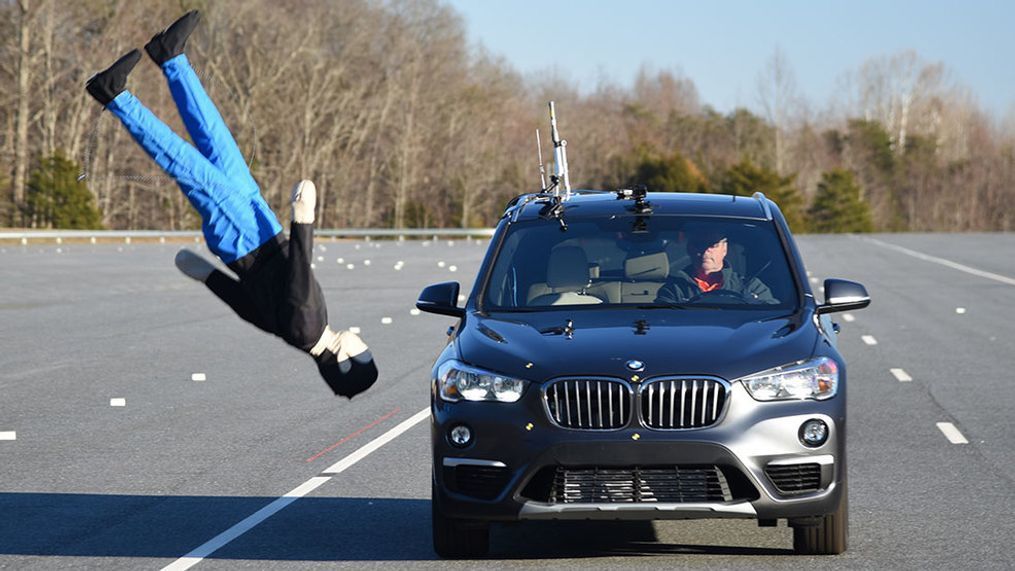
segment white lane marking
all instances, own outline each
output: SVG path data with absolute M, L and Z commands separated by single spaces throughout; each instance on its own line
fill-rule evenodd
M 421 311 L 417 308 L 412 308 L 410 311 L 410 315 L 415 316 L 417 316 L 421 314 Z
M 863 239 L 886 248 L 900 252 L 922 260 L 946 266 L 963 272 L 982 277 L 1010 285 L 1015 286 L 1015 278 L 1010 277 L 978 269 L 949 260 L 937 257 L 872 238 L 864 237 Z
M 893 376 L 900 382 L 911 382 L 912 378 L 907 372 L 900 368 L 893 368 L 889 370 Z
M 452 272 L 456 272 L 457 270 L 457 266 L 453 265 L 452 265 L 447 269 Z
M 430 408 L 428 406 L 371 442 L 365 445 L 354 452 L 323 471 L 322 474 L 339 474 L 395 438 L 408 430 L 423 420 L 430 417 Z
M 331 479 L 330 477 L 322 477 L 318 476 L 311 479 L 292 490 L 205 543 L 163 568 L 163 571 L 183 571 L 192 567 L 216 551 L 261 523 L 268 518 L 277 513 L 298 499 L 305 496 Z
M 16 440 L 16 431 L 2 431 L 0 434 L 0 441 L 12 441 Z
M 966 308 L 962 307 L 958 307 L 955 309 L 955 313 L 958 314 L 965 314 L 966 312 Z
M 363 265 L 366 266 L 370 266 L 371 264 L 371 260 L 369 259 L 367 259 L 363 261 Z
M 386 325 L 391 324 L 393 320 L 392 319 L 391 317 L 382 317 L 381 322 L 382 324 Z
M 126 407 L 126 398 L 110 398 L 110 407 Z
M 340 257 L 336 259 L 336 262 L 339 264 L 344 264 L 344 258 Z
M 810 283 L 815 284 L 819 283 L 819 279 L 815 277 L 810 277 L 809 279 Z
M 348 270 L 353 270 L 355 267 L 356 266 L 352 263 L 350 263 L 345 265 Z
M 446 264 L 445 263 L 444 261 L 438 261 L 437 266 L 440 268 L 444 268 Z
M 865 344 L 869 345 L 873 345 L 872 346 L 877 344 L 877 340 L 873 336 L 869 335 L 864 335 L 862 336 L 862 340 Z
M 317 256 L 317 260 L 318 262 L 322 262 L 324 261 L 324 257 L 322 256 Z
M 349 331 L 354 334 L 360 334 L 361 330 L 360 327 L 354 326 L 353 326 L 349 328 Z
M 374 440 L 363 446 L 322 472 L 330 475 L 313 477 L 299 486 L 200 546 L 163 568 L 163 571 L 183 571 L 192 567 L 224 546 L 269 518 L 300 498 L 305 496 L 331 479 L 332 475 L 341 473 L 425 419 L 429 417 L 430 409 L 426 407 L 412 417 L 397 425 Z
M 207 378 L 205 373 L 193 373 L 191 376 L 191 380 L 197 382 L 201 382 L 206 381 Z
M 844 313 L 842 316 L 844 321 L 848 322 L 852 322 L 856 319 L 855 318 L 852 314 L 848 313 Z
M 459 294 L 458 298 L 458 302 L 461 303 L 465 301 L 466 299 L 465 295 L 463 294 Z
M 953 444 L 966 444 L 969 442 L 956 427 L 952 423 L 946 422 L 938 422 L 936 425 L 949 441 Z

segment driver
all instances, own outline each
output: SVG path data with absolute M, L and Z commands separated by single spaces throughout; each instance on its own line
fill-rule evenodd
M 687 236 L 687 248 L 691 261 L 689 265 L 672 275 L 667 284 L 660 288 L 655 302 L 668 304 L 685 302 L 697 298 L 709 296 L 709 292 L 731 292 L 741 297 L 748 303 L 774 304 L 779 302 L 772 294 L 770 288 L 757 278 L 745 279 L 725 263 L 728 247 L 727 236 L 721 228 L 710 225 L 706 227 L 696 227 L 690 226 L 684 229 Z

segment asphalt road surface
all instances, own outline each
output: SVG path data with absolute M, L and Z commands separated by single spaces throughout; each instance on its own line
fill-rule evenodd
M 833 557 L 795 557 L 789 527 L 759 528 L 750 520 L 611 523 L 531 523 L 493 527 L 491 561 L 438 561 L 430 547 L 428 407 L 428 372 L 452 319 L 410 312 L 423 285 L 457 279 L 470 288 L 487 242 L 320 242 L 316 265 L 336 327 L 359 327 L 378 360 L 382 377 L 373 389 L 352 401 L 331 397 L 310 359 L 241 321 L 203 287 L 177 273 L 171 261 L 179 244 L 0 245 L 0 568 L 194 568 L 198 569 L 427 568 L 682 569 L 727 568 L 757 569 L 1012 568 L 1015 522 L 1015 234 L 837 236 L 798 238 L 812 280 L 839 277 L 863 282 L 874 300 L 870 308 L 834 318 L 841 325 L 840 346 L 849 364 L 851 545 L 848 553 Z

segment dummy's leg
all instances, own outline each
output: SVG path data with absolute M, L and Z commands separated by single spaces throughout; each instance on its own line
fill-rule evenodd
M 150 57 L 162 70 L 183 122 L 195 146 L 211 162 L 232 180 L 243 182 L 247 190 L 257 189 L 257 184 L 251 176 L 241 152 L 217 109 L 209 97 L 184 52 L 188 38 L 198 23 L 201 15 L 196 11 L 190 11 L 150 40 L 145 48 Z

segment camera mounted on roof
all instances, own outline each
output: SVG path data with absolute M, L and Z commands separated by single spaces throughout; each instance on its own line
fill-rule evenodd
M 637 213 L 642 214 L 651 213 L 652 209 L 651 205 L 647 200 L 647 187 L 644 185 L 637 185 L 632 188 L 621 188 L 616 191 L 618 200 L 634 200 L 634 209 Z

